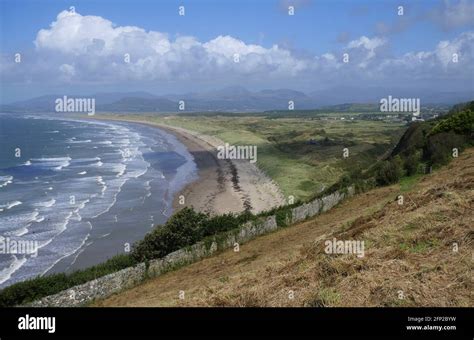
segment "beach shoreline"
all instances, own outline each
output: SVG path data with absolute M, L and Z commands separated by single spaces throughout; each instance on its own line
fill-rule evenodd
M 270 210 L 275 207 L 285 204 L 284 197 L 278 186 L 255 165 L 246 160 L 223 160 L 217 158 L 217 146 L 225 143 L 217 138 L 181 128 L 148 121 L 123 118 L 114 116 L 110 117 L 92 117 L 92 119 L 133 123 L 146 125 L 160 129 L 173 135 L 186 147 L 193 157 L 198 169 L 198 179 L 188 184 L 176 194 L 173 200 L 173 211 L 175 212 L 185 207 L 192 207 L 196 210 L 214 215 L 229 213 L 238 213 L 247 210 L 256 213 Z

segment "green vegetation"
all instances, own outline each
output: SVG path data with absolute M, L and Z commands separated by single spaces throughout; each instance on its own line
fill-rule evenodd
M 103 263 L 86 269 L 77 271 L 70 274 L 60 273 L 36 278 L 17 283 L 7 287 L 0 291 L 0 307 L 13 306 L 27 303 L 46 296 L 54 294 L 77 285 L 81 284 L 134 265 L 138 263 L 128 254 L 121 254 L 115 256 Z
M 388 159 L 379 163 L 374 167 L 376 182 L 380 185 L 389 185 L 397 182 L 404 176 L 412 176 L 412 180 L 417 180 L 416 174 L 426 173 L 428 169 L 446 164 L 455 156 L 454 150 L 460 152 L 466 147 L 474 144 L 473 138 L 474 128 L 474 101 L 463 105 L 458 105 L 446 115 L 433 121 L 412 124 L 402 137 L 400 141 Z M 410 180 L 407 180 L 401 183 L 403 191 L 403 185 L 410 185 Z
M 403 175 L 403 163 L 402 159 L 398 156 L 397 156 L 389 160 L 384 161 L 379 165 L 376 176 L 376 180 L 377 184 L 382 185 L 387 185 L 392 184 L 398 182 Z
M 431 239 L 429 240 L 424 240 L 414 243 L 406 244 L 408 243 L 402 243 L 400 244 L 400 248 L 401 250 L 410 252 L 415 253 L 422 253 L 426 252 L 435 247 L 439 245 L 439 240 L 435 239 Z
M 313 298 L 309 300 L 306 304 L 309 307 L 328 307 L 333 306 L 339 303 L 340 299 L 340 294 L 332 288 L 321 288 Z
M 408 175 L 412 175 L 419 171 L 420 168 L 441 166 L 448 163 L 453 157 L 453 149 L 457 149 L 460 153 L 467 146 L 473 145 L 474 121 L 474 101 L 461 105 L 457 105 L 446 115 L 435 120 L 426 122 L 413 124 L 402 137 L 399 143 L 392 153 L 392 158 L 399 155 L 404 161 L 404 169 Z
M 154 122 L 187 129 L 218 138 L 225 142 L 236 145 L 256 145 L 258 149 L 257 165 L 278 184 L 285 196 L 294 196 L 296 200 L 307 200 L 325 189 L 338 182 L 341 176 L 355 168 L 364 169 L 374 163 L 396 144 L 406 128 L 404 122 L 360 120 L 347 118 L 343 120 L 335 113 L 320 113 L 312 117 L 295 118 L 296 113 L 292 111 L 287 117 L 278 117 L 272 112 L 265 115 L 239 116 L 210 115 L 206 116 L 199 115 L 147 116 L 120 116 L 123 118 L 140 121 Z M 342 158 L 344 147 L 349 149 L 349 159 Z
M 423 175 L 419 173 L 416 173 L 418 174 L 403 177 L 400 181 L 400 191 L 402 192 L 406 192 L 411 190 L 417 182 L 421 179 Z
M 174 251 L 194 244 L 205 239 L 206 237 L 237 228 L 244 223 L 255 218 L 251 213 L 247 212 L 239 214 L 227 214 L 211 217 L 207 214 L 194 211 L 192 208 L 184 208 L 175 214 L 163 225 L 155 228 L 133 247 L 132 256 L 137 262 L 141 262 L 153 259 L 161 258 Z
M 447 118 L 443 119 L 436 124 L 433 128 L 430 134 L 434 135 L 443 132 L 453 132 L 460 135 L 467 135 L 471 134 L 474 130 L 474 101 L 466 105 L 461 111 L 456 111 L 460 108 L 456 108 Z

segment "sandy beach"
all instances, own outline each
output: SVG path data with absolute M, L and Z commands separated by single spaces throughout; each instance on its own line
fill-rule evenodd
M 178 140 L 184 144 L 193 156 L 197 166 L 199 178 L 195 181 L 189 184 L 174 197 L 173 207 L 175 211 L 191 206 L 196 210 L 209 213 L 213 215 L 231 212 L 241 212 L 247 209 L 254 213 L 265 211 L 277 206 L 285 204 L 285 199 L 278 186 L 264 173 L 255 165 L 246 160 L 223 160 L 217 158 L 217 147 L 225 142 L 215 137 L 202 134 L 182 128 L 141 120 L 124 119 L 119 117 L 101 117 L 97 119 L 124 121 L 143 124 L 160 128 L 176 136 Z M 184 199 L 184 204 L 181 204 Z

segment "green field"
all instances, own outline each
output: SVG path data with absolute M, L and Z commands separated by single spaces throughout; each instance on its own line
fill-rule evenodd
M 223 116 L 182 116 L 178 115 L 162 116 L 145 116 L 128 115 L 119 117 L 133 120 L 155 122 L 184 128 L 220 138 L 225 142 L 236 145 L 257 145 L 258 157 L 257 165 L 262 169 L 279 185 L 286 196 L 292 195 L 297 199 L 304 200 L 336 182 L 344 172 L 359 165 L 363 167 L 369 166 L 393 147 L 405 129 L 401 122 L 341 119 L 338 115 L 307 118 L 268 118 L 260 115 L 239 117 Z M 343 148 L 349 148 L 349 158 L 343 159 Z

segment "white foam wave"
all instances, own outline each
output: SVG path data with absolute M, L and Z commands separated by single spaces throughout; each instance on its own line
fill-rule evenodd
M 73 140 L 69 139 L 68 142 L 70 144 L 76 144 L 89 143 L 93 142 L 90 139 L 86 140 Z
M 0 176 L 0 188 L 5 187 L 9 184 L 11 184 L 13 180 L 13 177 L 11 176 Z
M 9 266 L 0 271 L 0 284 L 1 284 L 10 279 L 12 274 L 18 270 L 27 260 L 25 257 L 19 259 L 14 255 L 12 255 L 12 261 Z
M 119 163 L 121 164 L 116 164 L 113 171 L 117 172 L 117 173 L 116 177 L 120 177 L 124 174 L 127 167 L 125 164 Z
M 12 201 L 14 202 L 9 202 L 5 204 L 1 205 L 0 204 L 0 209 L 1 207 L 2 211 L 6 209 L 7 210 L 8 210 L 14 207 L 22 204 L 22 202 L 20 201 Z
M 53 198 L 47 201 L 34 203 L 33 206 L 38 207 L 52 207 L 56 202 L 57 201 Z
M 29 160 L 41 167 L 50 168 L 54 169 L 55 170 L 60 170 L 65 167 L 69 166 L 72 159 L 69 157 L 51 157 L 47 158 L 39 158 Z

